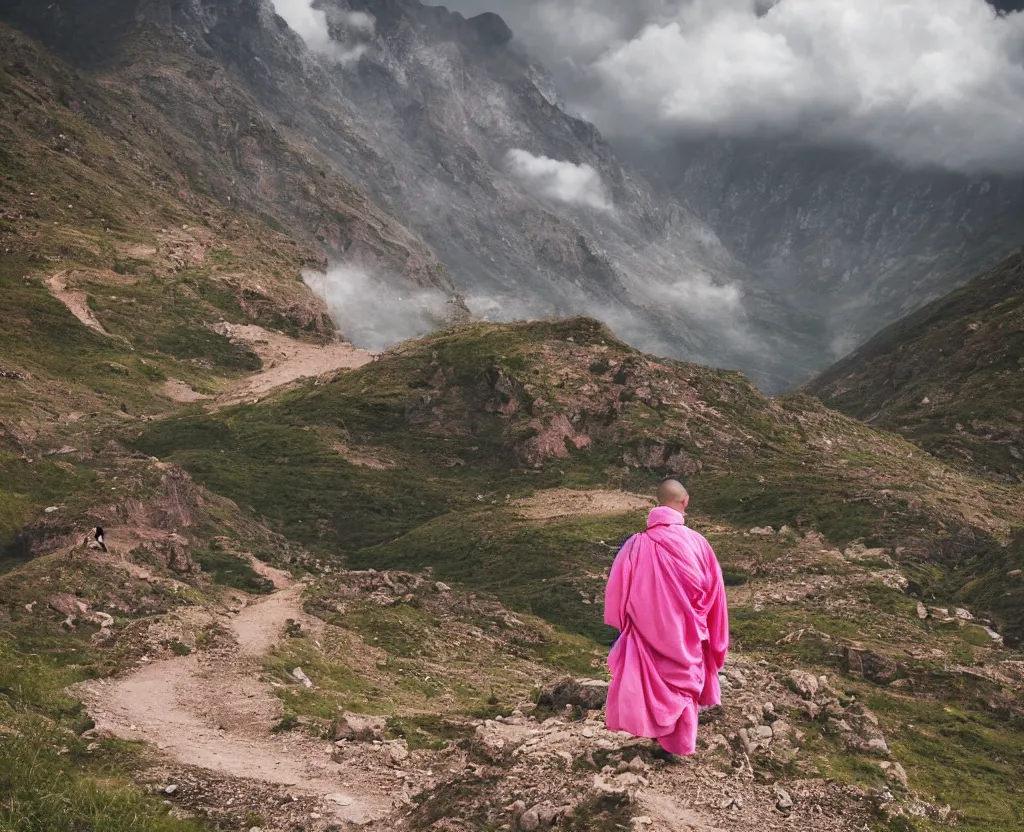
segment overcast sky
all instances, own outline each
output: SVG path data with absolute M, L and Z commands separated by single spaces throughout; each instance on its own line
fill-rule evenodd
M 468 15 L 495 10 L 510 23 L 519 41 L 552 69 L 566 102 L 618 141 L 669 140 L 704 136 L 801 135 L 816 143 L 859 144 L 911 165 L 937 165 L 970 173 L 1024 172 L 1024 12 L 1001 15 L 983 0 L 642 0 L 448 0 L 445 4 Z

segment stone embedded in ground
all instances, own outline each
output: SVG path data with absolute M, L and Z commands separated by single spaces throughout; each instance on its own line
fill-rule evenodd
M 795 669 L 790 672 L 789 679 L 794 690 L 806 699 L 811 700 L 818 693 L 819 687 L 819 679 L 812 674 L 805 671 Z
M 884 685 L 895 681 L 899 674 L 899 665 L 890 658 L 875 652 L 849 646 L 844 648 L 842 663 L 843 671 L 850 675 L 858 676 L 875 683 Z
M 918 601 L 917 604 L 917 617 L 921 620 L 925 620 L 929 617 L 929 613 L 928 609 L 922 602 Z
M 296 667 L 291 674 L 294 679 L 303 685 L 304 688 L 311 689 L 314 687 L 313 683 L 300 667 Z
M 777 799 L 776 806 L 777 809 L 782 812 L 787 812 L 792 809 L 794 804 L 791 796 L 786 790 L 779 788 L 776 792 Z
M 540 828 L 541 823 L 538 811 L 535 809 L 531 809 L 524 812 L 518 819 L 518 828 L 524 832 L 534 832 Z

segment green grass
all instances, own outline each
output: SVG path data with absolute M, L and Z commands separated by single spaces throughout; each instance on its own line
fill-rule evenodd
M 911 788 L 933 796 L 936 804 L 951 804 L 960 816 L 956 827 L 966 832 L 1001 832 L 1024 827 L 1024 782 L 1020 779 L 1024 766 L 1024 724 L 1019 717 L 1008 721 L 990 713 L 920 697 L 912 699 L 874 693 L 867 704 L 881 719 L 895 756 L 908 770 Z M 918 828 L 923 830 L 931 828 L 923 823 Z
M 136 755 L 130 745 L 106 740 L 93 752 L 79 734 L 89 726 L 80 704 L 62 692 L 67 685 L 82 678 L 81 668 L 61 667 L 50 660 L 16 651 L 10 643 L 0 640 L 0 828 L 14 832 L 53 832 L 57 830 L 88 830 L 92 832 L 197 832 L 209 828 L 198 822 L 174 819 L 159 800 L 146 796 L 129 781 Z
M 193 553 L 193 558 L 205 572 L 211 576 L 215 583 L 236 589 L 257 594 L 270 594 L 274 588 L 273 583 L 259 575 L 248 560 L 227 552 L 219 551 L 211 548 Z
M 348 558 L 352 566 L 364 568 L 419 570 L 430 564 L 440 580 L 459 583 L 489 592 L 511 608 L 527 612 L 600 643 L 609 643 L 614 633 L 604 625 L 601 604 L 582 604 L 581 589 L 591 596 L 603 592 L 602 570 L 610 567 L 620 541 L 644 526 L 642 512 L 610 517 L 570 519 L 540 524 L 519 520 L 508 510 L 494 510 L 442 516 L 392 543 L 359 551 Z

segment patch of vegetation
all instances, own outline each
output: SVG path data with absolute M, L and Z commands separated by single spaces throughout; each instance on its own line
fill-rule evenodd
M 471 739 L 474 735 L 475 729 L 471 724 L 436 715 L 423 715 L 419 716 L 393 717 L 387 720 L 387 734 L 389 739 L 405 739 L 410 750 L 440 750 L 452 742 Z
M 904 698 L 873 692 L 867 704 L 881 719 L 896 758 L 903 762 L 909 774 L 911 789 L 933 796 L 936 805 L 951 804 L 958 814 L 957 827 L 967 832 L 994 832 L 1024 827 L 1024 785 L 1019 774 L 1024 768 L 1024 723 L 1019 719 L 1008 721 L 994 714 L 924 698 Z
M 49 660 L 16 651 L 12 645 L 0 639 L 0 828 L 28 832 L 48 832 L 52 830 L 94 830 L 98 832 L 198 832 L 210 828 L 200 822 L 173 818 L 160 800 L 147 796 L 129 782 L 135 750 L 124 743 L 105 741 L 93 752 L 79 735 L 90 726 L 82 720 L 83 707 L 64 693 L 64 687 L 82 678 L 81 668 L 59 667 Z
M 230 553 L 210 548 L 196 552 L 193 556 L 204 572 L 211 576 L 215 583 L 254 594 L 270 594 L 275 588 L 271 581 L 259 575 L 248 560 Z

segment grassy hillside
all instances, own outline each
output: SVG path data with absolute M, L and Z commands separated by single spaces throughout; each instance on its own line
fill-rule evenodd
M 834 408 L 871 424 L 900 432 L 925 450 L 982 474 L 1010 481 L 1024 481 L 1024 285 L 1024 256 L 1017 254 L 947 297 L 933 303 L 890 328 L 810 383 L 806 390 Z
M 811 398 L 768 399 L 737 374 L 655 359 L 627 347 L 596 321 L 577 319 L 533 324 L 471 326 L 397 348 L 374 363 L 322 386 L 313 384 L 257 406 L 162 421 L 141 432 L 134 445 L 147 454 L 179 462 L 208 487 L 234 499 L 281 532 L 327 555 L 343 556 L 358 564 L 429 565 L 523 603 L 535 564 L 528 554 L 534 546 L 548 579 L 571 572 L 572 555 L 562 567 L 548 552 L 578 552 L 578 541 L 601 536 L 596 530 L 559 525 L 557 531 L 521 530 L 502 513 L 508 500 L 554 486 L 620 488 L 649 491 L 662 475 L 685 478 L 694 493 L 694 508 L 716 523 L 789 526 L 798 534 L 816 530 L 841 547 L 857 539 L 893 550 L 925 587 L 980 558 L 1004 559 L 1021 519 L 1020 491 L 961 475 L 900 439 L 826 410 Z M 500 578 L 481 551 L 491 546 L 507 574 Z M 627 532 L 623 526 L 603 531 L 604 538 Z

